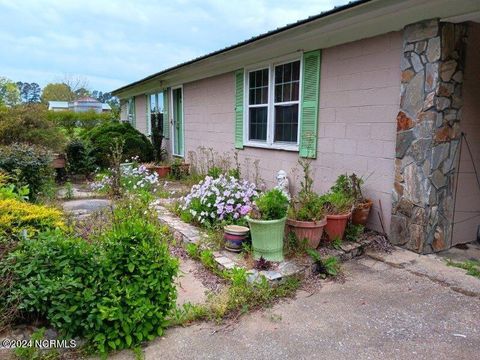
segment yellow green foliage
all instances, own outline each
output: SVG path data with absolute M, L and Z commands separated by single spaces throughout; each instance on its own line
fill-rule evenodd
M 65 225 L 63 221 L 63 215 L 61 211 L 54 208 L 20 201 L 15 199 L 4 199 L 0 201 L 0 235 L 15 235 L 26 229 L 28 235 L 31 235 L 43 230 L 50 228 L 58 228 L 65 229 Z

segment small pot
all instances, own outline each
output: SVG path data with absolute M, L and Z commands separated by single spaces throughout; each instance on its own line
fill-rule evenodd
M 337 238 L 343 239 L 344 234 L 345 230 L 348 220 L 351 215 L 351 212 L 347 213 L 348 214 L 327 215 L 327 223 L 325 227 L 325 230 L 327 234 L 329 241 L 332 241 Z
M 289 231 L 293 232 L 298 240 L 302 241 L 307 238 L 308 245 L 310 248 L 315 249 L 317 248 L 319 244 L 323 234 L 324 228 L 327 223 L 327 217 L 317 221 L 300 221 L 292 219 L 287 219 L 287 224 L 289 228 Z
M 371 210 L 373 203 L 370 199 L 367 199 L 364 203 L 358 204 L 353 211 L 352 216 L 352 223 L 355 225 L 360 225 L 365 226 L 367 222 L 369 214 Z
M 244 241 L 248 238 L 249 228 L 242 226 L 233 225 L 229 225 L 224 227 L 224 234 L 225 248 L 230 251 L 238 253 L 242 251 Z
M 52 167 L 56 169 L 63 168 L 65 168 L 66 164 L 66 160 L 65 155 L 61 154 L 54 154 L 54 157 L 52 161 Z

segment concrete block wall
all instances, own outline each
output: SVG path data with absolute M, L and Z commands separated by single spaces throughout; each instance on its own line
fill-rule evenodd
M 396 117 L 399 107 L 400 81 L 400 57 L 402 49 L 402 33 L 390 33 L 384 35 L 322 50 L 322 54 L 317 159 L 313 163 L 316 190 L 323 193 L 329 189 L 339 174 L 354 172 L 368 178 L 365 187 L 365 194 L 374 200 L 375 206 L 370 218 L 370 227 L 381 230 L 377 213 L 379 199 L 382 203 L 384 224 L 387 232 L 390 226 L 391 202 L 391 190 L 393 185 L 396 126 Z M 196 151 L 199 146 L 213 147 L 218 153 L 234 152 L 234 77 L 232 73 L 184 84 L 185 144 L 186 152 Z M 239 151 L 240 162 L 252 164 L 258 159 L 260 174 L 268 188 L 275 184 L 275 176 L 278 170 L 283 169 L 289 173 L 293 191 L 298 190 L 300 170 L 297 164 L 299 153 L 247 147 Z M 251 175 L 253 170 L 251 165 L 248 171 Z

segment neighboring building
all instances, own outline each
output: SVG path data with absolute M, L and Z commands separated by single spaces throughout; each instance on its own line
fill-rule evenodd
M 111 112 L 111 107 L 107 103 L 102 103 L 95 99 L 90 97 L 84 97 L 70 102 L 64 101 L 49 101 L 49 110 L 56 111 L 66 111 L 81 112 L 94 111 L 98 113 L 105 112 Z
M 312 157 L 317 190 L 325 192 L 340 173 L 353 172 L 368 177 L 365 193 L 376 203 L 369 219 L 369 227 L 379 230 L 385 229 L 393 243 L 423 253 L 438 251 L 477 239 L 480 220 L 480 193 L 474 168 L 480 168 L 480 0 L 362 0 L 345 5 L 157 73 L 113 91 L 121 99 L 121 119 L 130 122 L 142 132 L 149 134 L 151 113 L 163 115 L 163 129 L 169 151 L 175 156 L 184 157 L 202 145 L 212 148 L 220 153 L 238 151 L 240 160 L 260 160 L 261 176 L 273 187 L 275 173 L 282 168 L 291 175 L 299 157 Z M 462 132 L 466 134 L 473 159 L 468 150 Z

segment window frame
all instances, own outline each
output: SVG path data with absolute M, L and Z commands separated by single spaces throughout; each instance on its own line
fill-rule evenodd
M 126 108 L 126 112 L 127 122 L 134 126 L 136 113 L 136 109 L 135 108 L 136 104 L 135 97 L 130 97 L 127 99 Z
M 302 55 L 295 54 L 286 57 L 278 58 L 272 61 L 258 63 L 244 68 L 244 94 L 243 129 L 243 140 L 244 146 L 292 151 L 299 152 L 301 128 L 300 124 L 301 118 L 301 107 L 303 76 L 303 66 Z M 249 105 L 249 76 L 251 72 L 257 71 L 263 69 L 268 69 L 268 93 L 267 116 L 267 141 L 249 140 L 249 120 L 250 107 L 261 107 L 266 105 Z M 281 102 L 275 103 L 275 67 L 286 64 L 291 63 L 296 61 L 300 61 L 299 76 L 299 96 L 298 101 Z M 297 139 L 296 143 L 284 142 L 274 142 L 275 122 L 275 104 L 279 105 L 298 104 L 298 118 Z

